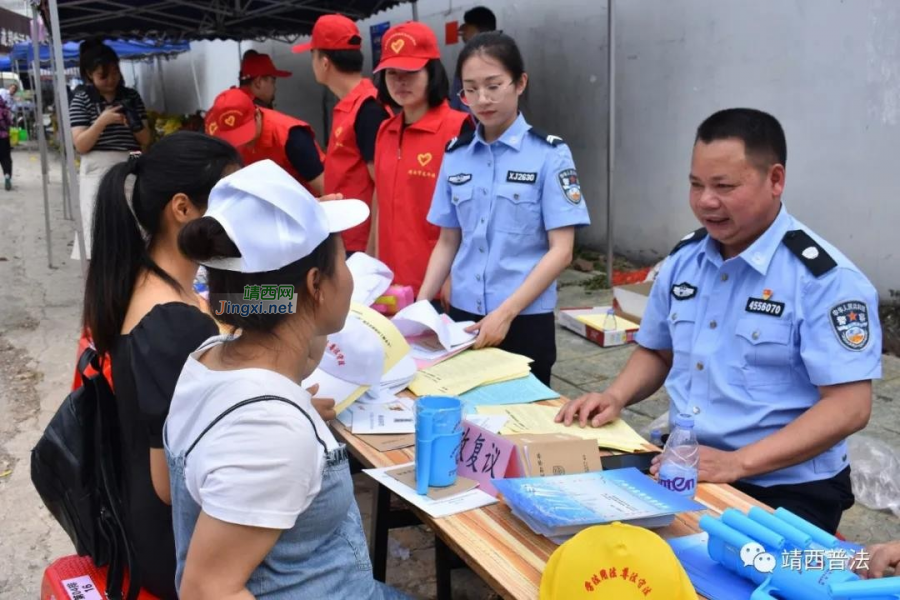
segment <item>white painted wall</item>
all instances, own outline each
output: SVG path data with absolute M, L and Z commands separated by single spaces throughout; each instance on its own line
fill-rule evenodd
M 894 261 L 894 228 L 900 221 L 900 204 L 892 200 L 900 186 L 900 169 L 895 164 L 900 147 L 900 3 L 887 0 L 617 0 L 617 127 L 615 197 L 616 251 L 648 262 L 664 255 L 680 237 L 697 226 L 688 207 L 687 177 L 693 133 L 701 120 L 721 107 L 748 106 L 770 111 L 780 119 L 788 136 L 788 185 L 784 201 L 796 216 L 839 247 L 866 272 L 883 294 L 900 286 L 900 261 Z M 580 242 L 600 248 L 605 244 L 607 76 L 606 67 L 606 2 L 602 0 L 488 0 L 502 29 L 519 40 L 531 78 L 526 114 L 534 125 L 565 138 L 573 150 L 594 225 L 580 232 Z M 271 53 L 278 67 L 294 71 L 294 77 L 279 83 L 278 108 L 310 122 L 324 139 L 322 108 L 326 95 L 312 78 L 309 55 L 292 55 L 289 45 L 279 42 L 243 43 Z M 235 83 L 239 53 L 235 42 L 205 42 L 192 45 L 204 106 L 210 105 L 216 93 Z M 188 55 L 163 64 L 167 110 L 189 112 L 198 108 Z M 444 46 L 444 23 L 457 19 L 478 1 L 420 0 L 419 17 L 437 32 L 449 72 L 462 45 Z M 387 21 L 395 24 L 411 18 L 411 5 L 402 5 L 360 23 L 370 71 L 369 24 Z M 150 106 L 162 109 L 161 86 L 150 77 L 156 67 L 138 66 L 139 88 Z

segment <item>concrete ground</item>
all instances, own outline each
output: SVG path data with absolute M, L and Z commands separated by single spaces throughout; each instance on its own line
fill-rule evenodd
M 39 163 L 35 154 L 16 149 L 14 156 L 16 174 L 13 192 L 0 191 L 0 405 L 0 566 L 0 600 L 36 597 L 43 569 L 55 558 L 73 553 L 69 540 L 45 510 L 31 484 L 29 474 L 29 452 L 67 392 L 71 383 L 79 326 L 82 285 L 79 263 L 69 260 L 74 223 L 63 219 L 58 164 L 51 166 L 51 220 L 54 268 L 47 268 Z M 569 397 L 605 388 L 625 362 L 633 348 L 602 349 L 565 330 L 558 330 L 559 359 L 554 369 L 553 388 Z M 435 598 L 433 537 L 425 527 L 391 531 L 388 582 L 420 598 Z M 885 379 L 876 383 L 875 407 L 867 433 L 894 448 L 900 448 L 900 359 L 885 357 Z M 847 538 L 865 543 L 900 538 L 900 520 L 889 513 L 869 510 L 859 504 L 845 514 L 840 530 Z M 569 271 L 562 279 L 560 306 L 602 305 L 609 302 L 609 292 L 587 292 L 578 283 L 593 276 Z M 640 431 L 668 408 L 664 391 L 626 411 L 625 419 Z M 473 573 L 463 570 L 454 572 L 453 598 L 482 600 L 496 597 Z M 370 511 L 372 484 L 363 474 L 356 479 L 357 496 L 367 524 Z

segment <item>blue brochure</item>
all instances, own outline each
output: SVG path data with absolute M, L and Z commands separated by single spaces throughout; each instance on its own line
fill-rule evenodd
M 618 521 L 651 528 L 669 525 L 676 513 L 706 510 L 705 506 L 691 499 L 668 490 L 634 468 L 559 476 L 495 480 L 494 484 L 516 515 L 526 522 L 535 532 L 554 539 L 563 539 L 589 526 Z

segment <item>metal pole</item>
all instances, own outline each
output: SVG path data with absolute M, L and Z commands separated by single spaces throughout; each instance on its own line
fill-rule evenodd
M 611 290 L 613 286 L 613 211 L 615 148 L 615 30 L 614 0 L 608 0 L 608 90 L 609 96 L 607 154 L 607 261 L 606 259 L 608 285 Z
M 62 40 L 57 0 L 48 0 L 48 7 L 51 23 L 51 46 L 56 62 L 55 75 L 59 99 L 58 113 L 60 117 L 60 128 L 69 188 L 71 195 L 76 201 L 73 211 L 75 217 L 81 264 L 83 275 L 86 279 L 88 266 L 84 232 L 84 227 L 81 216 L 81 203 L 73 153 L 74 149 L 66 90 L 65 67 L 62 50 Z
M 158 75 L 162 92 L 162 99 L 163 113 L 168 113 L 167 108 L 166 89 L 164 79 L 164 75 L 162 69 L 162 58 L 159 56 L 157 56 L 157 65 Z
M 413 0 L 411 4 L 412 4 L 412 20 L 415 21 L 419 21 L 418 8 L 417 0 Z
M 63 215 L 65 220 L 74 220 L 71 201 L 66 173 L 66 165 L 64 144 L 62 136 L 62 123 L 59 108 L 63 97 L 58 87 L 54 82 L 53 89 L 55 97 L 57 129 L 57 139 L 61 170 Z M 49 54 L 49 66 L 51 75 L 55 77 L 56 69 L 56 60 L 52 50 Z
M 43 125 L 43 100 L 42 96 L 38 32 L 39 15 L 37 6 L 32 6 L 32 13 L 33 17 L 32 24 L 32 37 L 34 53 L 33 62 L 33 73 L 32 82 L 37 81 L 33 86 L 36 101 L 35 108 L 35 132 L 38 138 L 41 161 L 43 198 L 44 202 L 45 224 L 46 241 L 48 261 L 48 267 L 53 268 L 52 253 L 48 183 L 49 172 L 47 154 L 47 147 Z
M 198 110 L 203 110 L 204 106 L 200 89 L 196 70 L 195 66 L 194 53 L 189 49 L 188 52 L 195 90 L 197 96 L 198 106 Z

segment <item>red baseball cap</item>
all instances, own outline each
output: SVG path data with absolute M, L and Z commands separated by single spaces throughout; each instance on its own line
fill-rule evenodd
M 241 79 L 270 76 L 280 78 L 290 77 L 292 74 L 290 71 L 278 70 L 275 66 L 271 58 L 268 54 L 258 53 L 253 52 L 246 55 L 241 63 L 240 74 Z
M 236 147 L 249 143 L 256 137 L 256 106 L 248 95 L 238 88 L 231 88 L 218 95 L 212 107 L 208 112 L 205 121 L 206 134 L 223 139 Z
M 441 58 L 437 39 L 433 31 L 426 25 L 419 22 L 412 21 L 390 28 L 383 37 L 381 59 L 375 72 L 390 68 L 406 71 L 417 71 L 425 67 L 429 60 Z
M 313 49 L 326 50 L 357 50 L 361 48 L 362 41 L 359 30 L 354 21 L 342 15 L 336 14 L 328 14 L 318 18 L 313 28 L 311 42 L 297 45 L 292 48 L 294 53 L 302 53 Z

